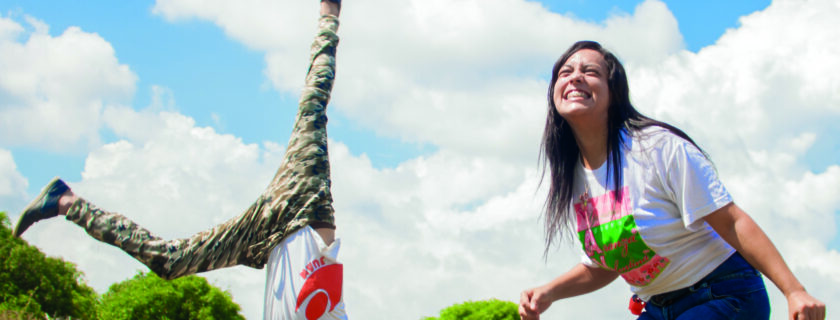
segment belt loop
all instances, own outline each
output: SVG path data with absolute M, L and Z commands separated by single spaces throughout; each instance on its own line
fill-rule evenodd
M 709 283 L 711 279 L 704 279 L 697 283 L 696 283 L 690 287 L 690 291 L 693 292 L 695 292 L 705 288 L 709 287 Z

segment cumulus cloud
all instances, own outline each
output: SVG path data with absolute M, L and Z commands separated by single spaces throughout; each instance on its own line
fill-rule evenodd
M 551 13 L 537 3 L 512 0 L 459 1 L 433 0 L 401 2 L 374 0 L 362 0 L 345 7 L 342 16 L 338 79 L 333 107 L 382 135 L 413 142 L 429 143 L 454 150 L 491 156 L 513 157 L 531 163 L 533 150 L 525 148 L 521 141 L 534 141 L 540 135 L 539 120 L 543 115 L 546 84 L 534 75 L 545 74 L 562 51 L 577 39 L 596 39 L 622 49 L 623 56 L 644 61 L 654 61 L 682 48 L 682 39 L 673 16 L 661 2 L 650 1 L 640 4 L 634 14 L 617 15 L 600 24 L 579 21 L 574 18 Z M 299 12 L 316 12 L 314 4 L 248 2 L 241 4 L 208 4 L 189 1 L 165 0 L 157 2 L 154 11 L 171 20 L 198 18 L 214 21 L 230 36 L 254 48 L 266 51 L 267 75 L 279 90 L 296 93 L 302 82 L 308 46 L 315 23 L 310 16 Z M 645 34 L 645 37 L 629 37 L 634 34 Z M 500 149 L 512 151 L 499 154 Z
M 840 51 L 840 45 L 831 40 L 840 36 L 840 31 L 826 26 L 834 23 L 830 13 L 840 12 L 836 4 L 829 1 L 814 1 L 805 6 L 789 1 L 777 1 L 765 10 L 741 18 L 741 28 L 729 30 L 715 45 L 703 49 L 697 53 L 685 52 L 671 56 L 658 65 L 640 66 L 630 71 L 633 97 L 639 107 L 648 113 L 684 128 L 709 150 L 736 197 L 757 210 L 754 214 L 759 217 L 786 217 L 794 220 L 795 225 L 769 225 L 771 231 L 794 230 L 798 233 L 821 237 L 819 241 L 827 241 L 835 234 L 833 218 L 840 206 L 837 202 L 826 201 L 823 190 L 836 185 L 837 162 L 826 168 L 810 168 L 805 161 L 807 153 L 830 154 L 833 150 L 811 150 L 819 140 L 834 140 L 840 133 L 835 127 L 840 115 L 840 98 L 835 89 L 840 80 L 836 70 L 840 70 L 840 64 L 830 56 Z M 814 65 L 819 65 L 818 71 L 809 72 Z M 814 225 L 814 219 L 828 222 Z M 807 33 L 808 37 L 792 36 Z M 778 24 L 779 19 L 784 19 L 786 23 Z M 812 182 L 820 187 L 811 187 Z
M 269 181 L 282 159 L 283 147 L 273 142 L 267 142 L 261 145 L 246 144 L 236 137 L 215 132 L 212 128 L 197 127 L 193 119 L 180 114 L 164 111 L 134 110 L 119 108 L 104 111 L 104 121 L 120 129 L 119 133 L 127 138 L 95 148 L 87 157 L 81 181 L 68 181 L 76 193 L 103 208 L 124 214 L 156 234 L 169 239 L 186 237 L 237 216 L 252 203 Z M 118 250 L 92 240 L 78 227 L 60 219 L 50 219 L 29 230 L 24 237 L 46 251 L 77 263 L 86 273 L 91 284 L 103 293 L 111 283 L 123 280 L 146 268 Z M 260 301 L 265 272 L 240 267 L 207 275 L 213 282 L 224 289 L 235 290 L 237 302 L 249 307 L 244 301 Z
M 127 66 L 119 63 L 110 44 L 95 33 L 88 33 L 76 27 L 70 27 L 58 36 L 50 36 L 48 24 L 26 15 L 26 27 L 11 18 L 0 17 L 0 143 L 11 146 L 27 145 L 54 151 L 66 151 L 81 147 L 83 151 L 98 144 L 102 110 L 105 106 L 125 103 L 133 95 L 136 77 Z
M 741 26 L 726 33 L 717 43 L 696 53 L 684 51 L 675 19 L 663 2 L 643 1 L 632 13 L 619 13 L 597 24 L 549 12 L 535 3 L 515 0 L 458 1 L 434 0 L 404 2 L 361 0 L 345 5 L 342 20 L 338 78 L 332 108 L 380 134 L 434 144 L 438 151 L 386 168 L 374 169 L 363 150 L 349 150 L 337 136 L 330 143 L 338 234 L 344 244 L 339 259 L 346 263 L 345 296 L 350 317 L 362 319 L 421 317 L 456 302 L 494 297 L 517 302 L 520 290 L 546 282 L 580 261 L 574 243 L 555 248 L 545 263 L 539 214 L 545 191 L 538 189 L 537 151 L 545 106 L 546 73 L 556 58 L 571 42 L 583 38 L 599 40 L 618 53 L 628 67 L 634 103 L 644 112 L 685 129 L 710 152 L 731 192 L 768 232 L 808 290 L 831 304 L 838 301 L 838 251 L 825 245 L 836 236 L 840 164 L 836 160 L 826 167 L 811 168 L 805 160 L 832 150 L 815 150 L 821 141 L 839 136 L 836 126 L 840 112 L 837 30 L 833 21 L 840 11 L 833 1 L 775 1 L 768 9 L 741 18 Z M 272 176 L 284 149 L 278 143 L 246 144 L 236 137 L 198 126 L 190 117 L 172 111 L 166 88 L 160 88 L 161 106 L 140 110 L 103 103 L 97 119 L 120 137 L 118 141 L 91 149 L 81 181 L 71 182 L 74 189 L 100 206 L 124 213 L 164 237 L 184 237 L 235 216 L 252 201 Z M 302 80 L 315 17 L 316 3 L 270 1 L 208 2 L 160 0 L 152 10 L 169 20 L 196 19 L 213 21 L 231 37 L 266 54 L 266 75 L 278 89 L 296 93 Z M 47 221 L 28 232 L 26 239 L 79 264 L 99 290 L 144 268 L 116 250 L 90 240 L 79 228 L 62 221 Z M 546 318 L 631 318 L 625 307 L 629 293 L 625 284 L 618 282 L 596 293 L 554 304 Z M 231 290 L 249 318 L 261 318 L 264 272 L 240 267 L 204 274 L 216 284 Z M 23 33 L 23 26 L 0 19 L 0 39 L 11 39 Z M 768 281 L 777 317 L 784 318 L 784 301 Z
M 556 58 L 574 41 L 585 39 L 599 40 L 619 48 L 626 48 L 624 55 L 641 59 L 655 58 L 679 49 L 682 42 L 674 18 L 660 2 L 641 3 L 633 15 L 615 16 L 599 25 L 552 13 L 533 2 L 499 0 L 495 1 L 412 1 L 407 7 L 401 3 L 372 1 L 359 3 L 357 11 L 348 10 L 342 30 L 343 44 L 339 56 L 341 84 L 337 86 L 336 103 L 338 108 L 379 133 L 409 141 L 424 142 L 465 152 L 518 158 L 522 162 L 533 162 L 533 149 L 523 149 L 522 141 L 536 141 L 539 137 L 541 119 L 544 115 L 546 85 L 544 78 Z M 358 12 L 384 12 L 378 19 L 351 19 Z M 624 40 L 626 34 L 649 34 L 634 45 Z M 662 30 L 651 34 L 647 29 Z
M 8 150 L 0 148 L 0 210 L 8 208 L 17 208 L 25 205 L 26 195 L 26 189 L 28 186 L 28 181 L 18 170 L 12 153 Z M 9 212 L 7 214 L 13 214 Z

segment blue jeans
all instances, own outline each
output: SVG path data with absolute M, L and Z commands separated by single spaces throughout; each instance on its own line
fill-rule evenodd
M 769 319 L 770 313 L 769 298 L 760 273 L 747 262 L 740 254 L 736 252 L 722 264 L 705 277 L 690 287 L 653 296 L 646 304 L 645 311 L 637 320 L 644 320 L 739 319 Z

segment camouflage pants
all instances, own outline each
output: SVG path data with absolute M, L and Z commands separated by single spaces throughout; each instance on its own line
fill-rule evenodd
M 327 151 L 326 110 L 334 78 L 338 20 L 336 16 L 322 16 L 319 23 L 319 31 L 311 48 L 311 60 L 294 127 L 283 162 L 268 187 L 247 210 L 239 216 L 213 228 L 184 239 L 164 240 L 119 214 L 102 210 L 81 198 L 72 204 L 65 218 L 85 228 L 89 235 L 101 241 L 118 247 L 146 265 L 160 277 L 167 279 L 241 264 L 261 269 L 266 263 L 271 249 L 286 236 L 307 225 L 334 228 L 334 212 L 330 190 L 330 170 Z

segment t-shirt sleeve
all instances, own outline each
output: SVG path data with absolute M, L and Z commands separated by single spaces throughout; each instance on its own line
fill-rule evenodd
M 704 223 L 703 218 L 711 213 L 733 201 L 731 196 L 719 179 L 717 172 L 713 164 L 699 149 L 689 142 L 675 136 L 671 139 L 670 154 L 667 163 L 666 181 L 673 196 L 673 200 L 679 209 L 684 224 L 687 229 L 693 231 L 699 230 Z

